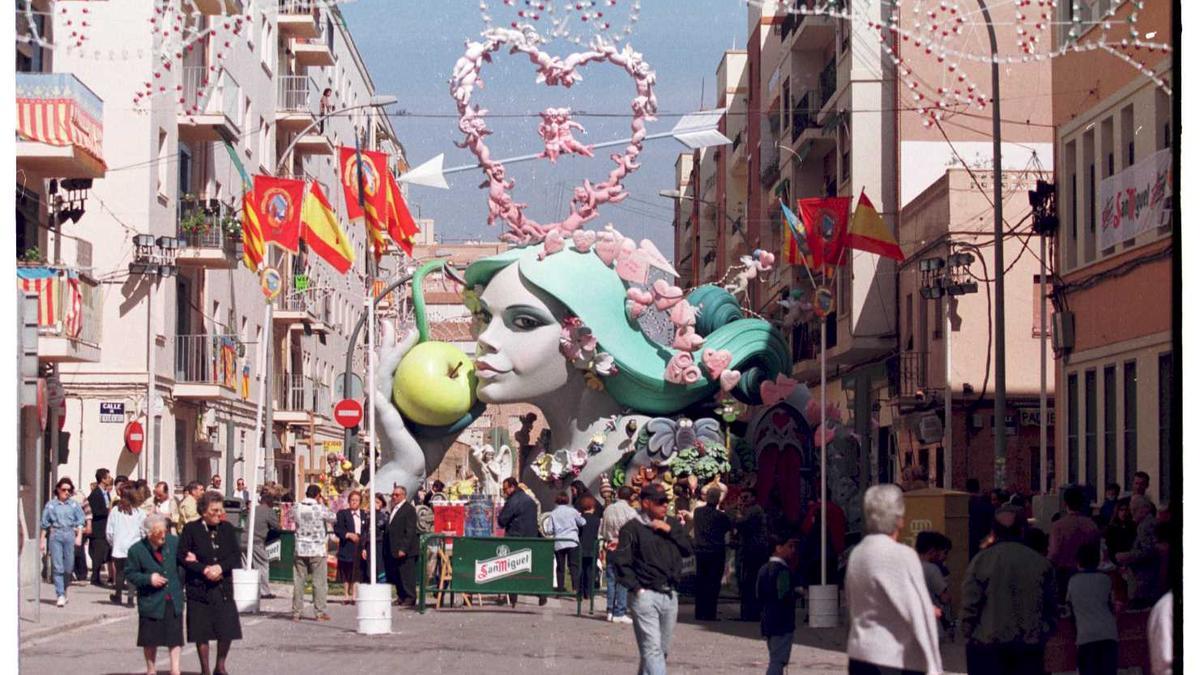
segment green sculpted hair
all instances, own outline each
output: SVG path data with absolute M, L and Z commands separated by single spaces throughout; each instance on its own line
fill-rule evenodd
M 626 310 L 626 287 L 615 271 L 592 252 L 582 253 L 568 247 L 539 261 L 540 245 L 514 249 L 475 262 L 465 271 L 468 286 L 486 286 L 497 272 L 516 262 L 523 280 L 558 300 L 595 334 L 600 349 L 612 355 L 619 373 L 603 378 L 607 392 L 621 405 L 645 414 L 672 415 L 715 395 L 720 383 L 710 379 L 699 358 L 704 349 L 727 350 L 734 356 L 730 367 L 741 371 L 742 378 L 733 395 L 746 403 L 759 403 L 759 384 L 787 371 L 790 364 L 788 347 L 779 332 L 765 320 L 746 318 L 736 300 L 725 290 L 709 284 L 690 292 L 687 301 L 700 309 L 695 331 L 705 338 L 704 346 L 694 354 L 704 376 L 689 386 L 664 381 L 665 367 L 677 350 L 650 341 L 628 317 Z

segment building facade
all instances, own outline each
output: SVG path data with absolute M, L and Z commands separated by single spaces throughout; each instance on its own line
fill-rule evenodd
M 335 375 L 343 371 L 350 334 L 366 297 L 366 235 L 361 225 L 348 223 L 337 163 L 337 147 L 359 144 L 402 160 L 399 142 L 374 98 L 374 85 L 335 4 L 317 0 L 290 0 L 268 3 L 186 3 L 160 16 L 153 4 L 89 3 L 87 46 L 77 47 L 66 39 L 73 10 L 48 3 L 42 33 L 48 39 L 18 65 L 38 77 L 68 76 L 108 104 L 101 119 L 108 132 L 103 158 L 110 170 L 93 174 L 82 216 L 59 234 L 18 221 L 18 239 L 88 271 L 97 300 L 84 303 L 94 315 L 93 353 L 54 364 L 65 395 L 65 428 L 71 439 L 49 472 L 86 486 L 97 468 L 177 485 L 222 473 L 227 487 L 250 472 L 260 385 L 265 383 L 272 441 L 258 459 L 258 476 L 295 488 L 303 466 L 314 466 L 324 451 L 340 451 L 342 431 L 331 419 Z M 241 265 L 240 224 L 244 177 L 256 174 L 294 177 L 317 182 L 335 208 L 356 252 L 355 267 L 344 277 L 303 249 L 296 255 L 268 246 L 267 264 L 281 272 L 285 286 L 275 303 L 268 344 L 264 297 L 258 276 Z M 144 450 L 133 454 L 123 438 L 127 424 L 137 419 L 146 429 Z M 165 38 L 157 31 L 127 30 L 153 21 L 182 29 Z M 24 183 L 48 189 L 48 175 Z M 399 265 L 386 258 L 380 277 Z M 270 349 L 270 368 L 264 373 L 264 349 Z M 18 55 L 31 46 L 18 40 Z
M 1175 253 L 1172 184 L 1175 121 L 1173 113 L 1171 55 L 1158 50 L 1128 49 L 1163 84 L 1111 57 L 1111 67 L 1097 67 L 1098 52 L 1070 52 L 1053 62 L 1057 205 L 1059 223 L 1054 300 L 1061 319 L 1054 324 L 1058 391 L 1058 484 L 1086 484 L 1099 496 L 1108 482 L 1130 491 L 1134 473 L 1143 470 L 1151 477 L 1150 496 L 1161 502 L 1181 497 L 1169 491 L 1175 468 L 1171 461 L 1171 390 L 1176 355 L 1172 352 L 1172 287 L 1172 257 Z M 1060 45 L 1100 40 L 1107 24 L 1118 27 L 1103 39 L 1131 39 L 1129 17 L 1132 6 L 1125 2 L 1106 17 L 1098 2 L 1080 4 L 1074 37 L 1064 28 L 1057 36 Z M 1152 0 L 1138 12 L 1136 30 L 1166 41 L 1173 32 L 1172 2 Z

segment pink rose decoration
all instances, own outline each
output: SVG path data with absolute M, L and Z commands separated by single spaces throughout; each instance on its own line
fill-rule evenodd
M 664 378 L 667 382 L 686 385 L 695 383 L 700 379 L 701 373 L 690 352 L 679 352 L 673 356 L 667 365 Z

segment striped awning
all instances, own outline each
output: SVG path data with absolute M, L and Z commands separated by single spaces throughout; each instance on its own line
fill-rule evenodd
M 44 143 L 55 146 L 76 146 L 103 163 L 103 101 L 73 75 L 64 73 L 16 73 L 16 95 L 17 135 L 19 139 Z
M 83 314 L 83 299 L 78 274 L 73 270 L 56 269 L 47 267 L 18 267 L 17 272 L 18 286 L 22 291 L 38 294 L 38 328 L 47 328 L 56 333 L 60 331 L 67 337 L 78 338 L 82 332 Z

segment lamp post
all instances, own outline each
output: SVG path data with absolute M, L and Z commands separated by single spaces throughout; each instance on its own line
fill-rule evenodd
M 153 314 L 155 295 L 159 279 L 175 276 L 176 272 L 175 257 L 181 244 L 180 240 L 173 237 L 146 235 L 134 235 L 135 260 L 129 264 L 129 273 L 143 276 L 150 282 L 147 291 L 147 345 L 146 424 L 145 432 L 147 440 L 138 462 L 140 475 L 143 479 L 150 480 L 151 462 L 149 458 L 153 453 L 153 479 L 161 478 L 161 462 L 158 445 L 154 440 L 154 409 L 156 382 L 156 342 L 154 337 Z

